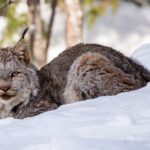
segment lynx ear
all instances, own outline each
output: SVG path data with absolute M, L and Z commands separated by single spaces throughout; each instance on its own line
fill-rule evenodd
M 25 40 L 23 39 L 19 40 L 19 41 L 15 46 L 13 50 L 15 54 L 17 54 L 20 60 L 26 63 L 29 63 L 30 61 L 30 56 L 27 44 Z
M 15 46 L 13 50 L 14 50 L 14 51 L 18 56 L 20 60 L 26 62 L 24 63 L 29 63 L 30 61 L 30 57 L 28 47 L 26 41 L 25 42 L 24 38 L 29 28 L 27 26 L 27 29 L 26 27 L 24 31 L 23 31 L 21 39 L 19 41 Z

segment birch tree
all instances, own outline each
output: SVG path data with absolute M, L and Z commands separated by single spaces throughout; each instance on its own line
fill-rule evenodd
M 65 0 L 66 7 L 67 11 L 67 15 L 66 28 L 66 40 L 67 46 L 71 46 L 76 44 L 82 41 L 83 31 L 82 33 L 83 29 L 82 30 L 83 26 L 83 13 L 81 5 L 81 1 L 79 0 Z
M 55 12 L 57 4 L 57 0 L 50 0 L 49 2 L 52 12 L 50 18 L 48 18 L 49 20 L 49 24 L 48 24 L 46 37 L 44 36 L 43 31 L 43 25 L 41 16 L 40 1 L 41 0 L 28 0 L 27 2 L 29 10 L 28 13 L 28 25 L 29 25 L 31 29 L 30 38 L 30 47 L 32 59 L 34 64 L 39 68 L 43 66 L 47 61 L 47 57 L 48 49 L 50 44 L 50 40 L 52 31 L 52 28 L 54 20 Z
M 41 67 L 44 63 L 45 65 L 46 58 L 44 50 L 45 41 L 42 30 L 42 24 L 40 8 L 40 0 L 28 0 L 27 2 L 29 10 L 28 13 L 28 24 L 31 29 L 30 40 L 29 39 L 30 43 L 30 48 L 32 59 L 35 65 L 39 67 Z

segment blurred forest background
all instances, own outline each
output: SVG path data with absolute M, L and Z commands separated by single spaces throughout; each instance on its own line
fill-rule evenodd
M 28 41 L 31 54 L 32 61 L 38 68 L 42 67 L 45 63 L 49 61 L 55 57 L 62 51 L 67 47 L 72 46 L 76 44 L 81 42 L 85 42 L 103 44 L 114 48 L 120 50 L 127 55 L 130 55 L 134 48 L 142 44 L 150 42 L 150 0 L 0 0 L 0 43 L 0 47 L 12 46 L 19 40 L 24 29 L 28 26 L 29 28 L 29 32 L 26 38 Z

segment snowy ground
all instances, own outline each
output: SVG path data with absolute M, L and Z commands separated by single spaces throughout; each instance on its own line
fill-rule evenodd
M 145 87 L 135 91 L 124 93 L 119 94 L 116 96 L 107 96 L 67 105 L 65 105 L 56 110 L 44 113 L 40 115 L 31 118 L 27 118 L 23 120 L 17 120 L 10 118 L 4 119 L 0 121 L 0 149 L 3 150 L 150 150 L 150 83 Z M 146 63 L 149 61 L 150 57 L 149 48 L 150 50 L 150 44 L 142 47 L 135 52 L 132 56 L 142 63 L 144 63 L 146 68 L 150 69 L 150 64 Z

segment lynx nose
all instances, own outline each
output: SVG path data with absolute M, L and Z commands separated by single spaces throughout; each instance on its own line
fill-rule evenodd
M 3 90 L 1 91 L 7 92 L 11 87 L 11 83 L 9 81 L 1 80 L 0 81 L 0 90 Z

